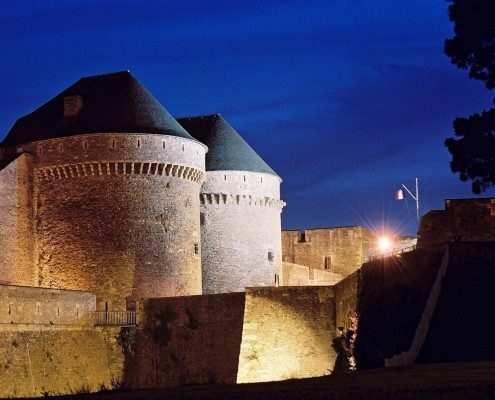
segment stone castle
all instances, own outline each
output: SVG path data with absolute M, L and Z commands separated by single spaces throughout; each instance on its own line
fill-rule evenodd
M 361 307 L 375 303 L 359 299 L 364 290 L 375 302 L 382 298 L 382 287 L 371 284 L 375 235 L 364 227 L 345 227 L 291 231 L 281 231 L 281 212 L 286 203 L 280 200 L 280 178 L 220 115 L 174 119 L 128 71 L 81 79 L 30 114 L 19 119 L 0 145 L 0 341 L 0 398 L 72 393 L 116 387 L 142 388 L 201 383 L 242 383 L 322 376 L 336 369 L 341 353 L 331 344 L 345 332 L 356 330 L 355 321 Z M 415 271 L 417 263 L 436 273 L 442 253 L 434 253 L 454 241 L 495 242 L 495 199 L 447 200 L 445 210 L 428 212 L 421 221 L 417 252 L 411 252 Z M 365 344 L 367 349 L 378 349 L 380 363 L 408 344 L 382 349 L 379 341 Z M 417 314 L 407 321 L 408 328 L 417 326 Z M 362 326 L 366 327 L 366 312 L 362 311 Z M 390 322 L 398 309 L 390 309 Z M 414 300 L 416 292 L 404 297 Z M 382 277 L 375 282 L 389 282 Z M 422 295 L 431 289 L 421 288 Z
M 19 119 L 1 144 L 4 167 L 1 174 L 2 192 L 1 212 L 5 217 L 0 244 L 5 251 L 0 256 L 0 275 L 3 283 L 89 291 L 96 293 L 98 310 L 123 310 L 131 308 L 138 298 L 180 296 L 240 291 L 247 286 L 272 286 L 281 264 L 281 234 L 280 215 L 284 204 L 280 199 L 280 178 L 219 114 L 175 120 L 129 72 L 111 74 L 83 78 L 33 112 Z

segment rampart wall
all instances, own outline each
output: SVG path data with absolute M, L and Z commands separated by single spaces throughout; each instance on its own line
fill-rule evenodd
M 132 302 L 141 297 L 175 296 L 201 293 L 199 190 L 204 177 L 204 162 L 205 146 L 196 141 L 170 136 L 142 134 L 116 134 L 83 135 L 42 141 L 29 144 L 26 149 L 35 155 L 35 184 L 37 216 L 36 231 L 36 262 L 39 285 L 96 292 L 99 309 L 125 309 L 127 300 Z
M 27 153 L 14 157 L 10 163 L 6 160 L 0 160 L 0 209 L 2 224 L 0 231 L 0 284 L 12 283 L 28 285 L 36 284 L 37 278 L 34 266 L 34 229 L 33 180 L 33 157 Z
M 343 279 L 343 275 L 324 270 L 286 262 L 282 262 L 282 265 L 280 277 L 280 286 L 318 286 L 333 285 Z
M 73 326 L 94 326 L 93 315 L 96 308 L 96 301 L 94 293 L 34 287 L 28 287 L 9 285 L 0 285 L 0 331 L 13 330 L 23 329 L 41 329 L 36 325 L 47 325 L 54 328 L 63 329 L 68 325 Z
M 333 286 L 335 297 L 335 322 L 337 329 L 342 328 L 343 333 L 344 332 L 351 328 L 351 317 L 357 315 L 358 304 L 359 282 L 359 276 L 360 272 L 359 270 L 345 278 Z
M 328 286 L 318 287 L 249 288 L 246 292 L 246 304 L 237 378 L 238 383 L 271 381 L 328 375 L 333 369 L 336 357 L 336 353 L 332 347 L 332 340 L 335 336 L 333 288 Z
M 158 387 L 206 383 L 232 383 L 268 381 L 300 377 L 320 376 L 328 374 L 333 368 L 336 356 L 332 346 L 332 340 L 335 334 L 333 291 L 331 287 L 313 287 L 247 288 L 245 293 L 231 293 L 175 298 L 147 299 L 137 302 L 141 321 L 132 344 L 126 354 L 126 365 L 125 382 L 133 388 Z
M 462 241 L 495 241 L 495 198 L 474 198 L 472 199 L 447 199 L 445 202 L 445 210 L 432 210 L 422 217 L 419 230 L 418 247 L 430 247 L 453 240 Z
M 367 255 L 373 244 L 373 236 L 371 232 L 364 228 L 358 226 L 356 227 L 345 227 L 327 228 L 306 230 L 302 233 L 298 231 L 282 231 L 282 239 L 283 261 L 320 269 L 326 269 L 332 272 L 346 276 L 357 270 L 365 260 Z
M 0 331 L 0 397 L 38 397 L 47 395 L 84 393 L 114 387 L 122 378 L 122 372 L 123 360 L 122 353 L 115 338 L 119 332 L 114 329 L 101 330 L 97 329 L 47 330 L 37 331 Z
M 230 293 L 230 294 L 148 299 L 137 302 L 140 321 L 133 346 L 126 354 L 126 384 L 133 388 L 162 387 L 206 383 L 235 383 L 237 374 L 239 350 L 241 344 L 245 297 L 244 293 Z
M 279 273 L 281 262 L 281 212 L 284 204 L 280 199 L 280 178 L 270 174 L 240 171 L 208 171 L 201 192 L 201 222 L 203 287 L 204 293 L 217 293 L 243 291 L 246 286 L 268 286 L 275 284 L 275 274 Z
M 95 328 L 93 318 L 96 302 L 94 293 L 35 287 L 0 285 L 0 397 L 28 397 L 59 394 L 73 394 L 115 387 L 122 379 L 124 361 L 120 337 L 120 328 L 113 327 Z

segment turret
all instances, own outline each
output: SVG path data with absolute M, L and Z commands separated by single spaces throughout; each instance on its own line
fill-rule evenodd
M 280 199 L 280 178 L 220 115 L 208 116 L 178 119 L 179 123 L 194 137 L 206 145 L 209 149 L 206 158 L 206 179 L 201 190 L 201 224 L 203 287 L 203 293 L 216 293 L 242 291 L 248 286 L 273 286 L 281 264 L 281 212 L 284 204 Z

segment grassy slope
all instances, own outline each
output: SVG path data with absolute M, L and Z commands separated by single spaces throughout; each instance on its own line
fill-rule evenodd
M 495 259 L 491 262 L 463 262 L 450 264 L 443 284 L 443 288 L 424 344 L 417 361 L 423 363 L 481 360 L 495 360 Z
M 359 320 L 355 352 L 356 359 L 359 369 L 377 368 L 384 366 L 384 359 L 408 349 L 421 316 L 435 277 L 439 269 L 444 249 L 440 248 L 432 250 L 419 249 L 402 255 L 382 259 L 378 259 L 363 265 L 360 275 L 360 285 L 358 299 L 358 310 Z

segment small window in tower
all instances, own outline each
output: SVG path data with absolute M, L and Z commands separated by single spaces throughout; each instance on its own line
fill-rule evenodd
M 246 181 L 246 175 L 244 175 L 243 178 L 244 181 Z
M 274 260 L 274 252 L 273 250 L 269 250 L 267 254 L 267 258 L 269 262 L 273 262 Z
M 331 260 L 331 256 L 325 256 L 324 261 L 324 269 L 329 270 L 331 269 L 332 265 Z
M 195 255 L 198 255 L 199 253 L 199 245 L 198 243 L 194 243 L 194 251 Z
M 227 181 L 227 176 L 226 173 L 224 176 L 224 180 Z
M 200 225 L 203 226 L 205 222 L 205 215 L 202 211 L 200 214 Z
M 88 148 L 88 144 L 87 140 L 83 140 L 83 144 L 82 142 L 83 146 L 83 149 L 87 149 Z
M 139 140 L 137 140 L 137 147 L 140 148 L 141 146 L 141 141 Z

